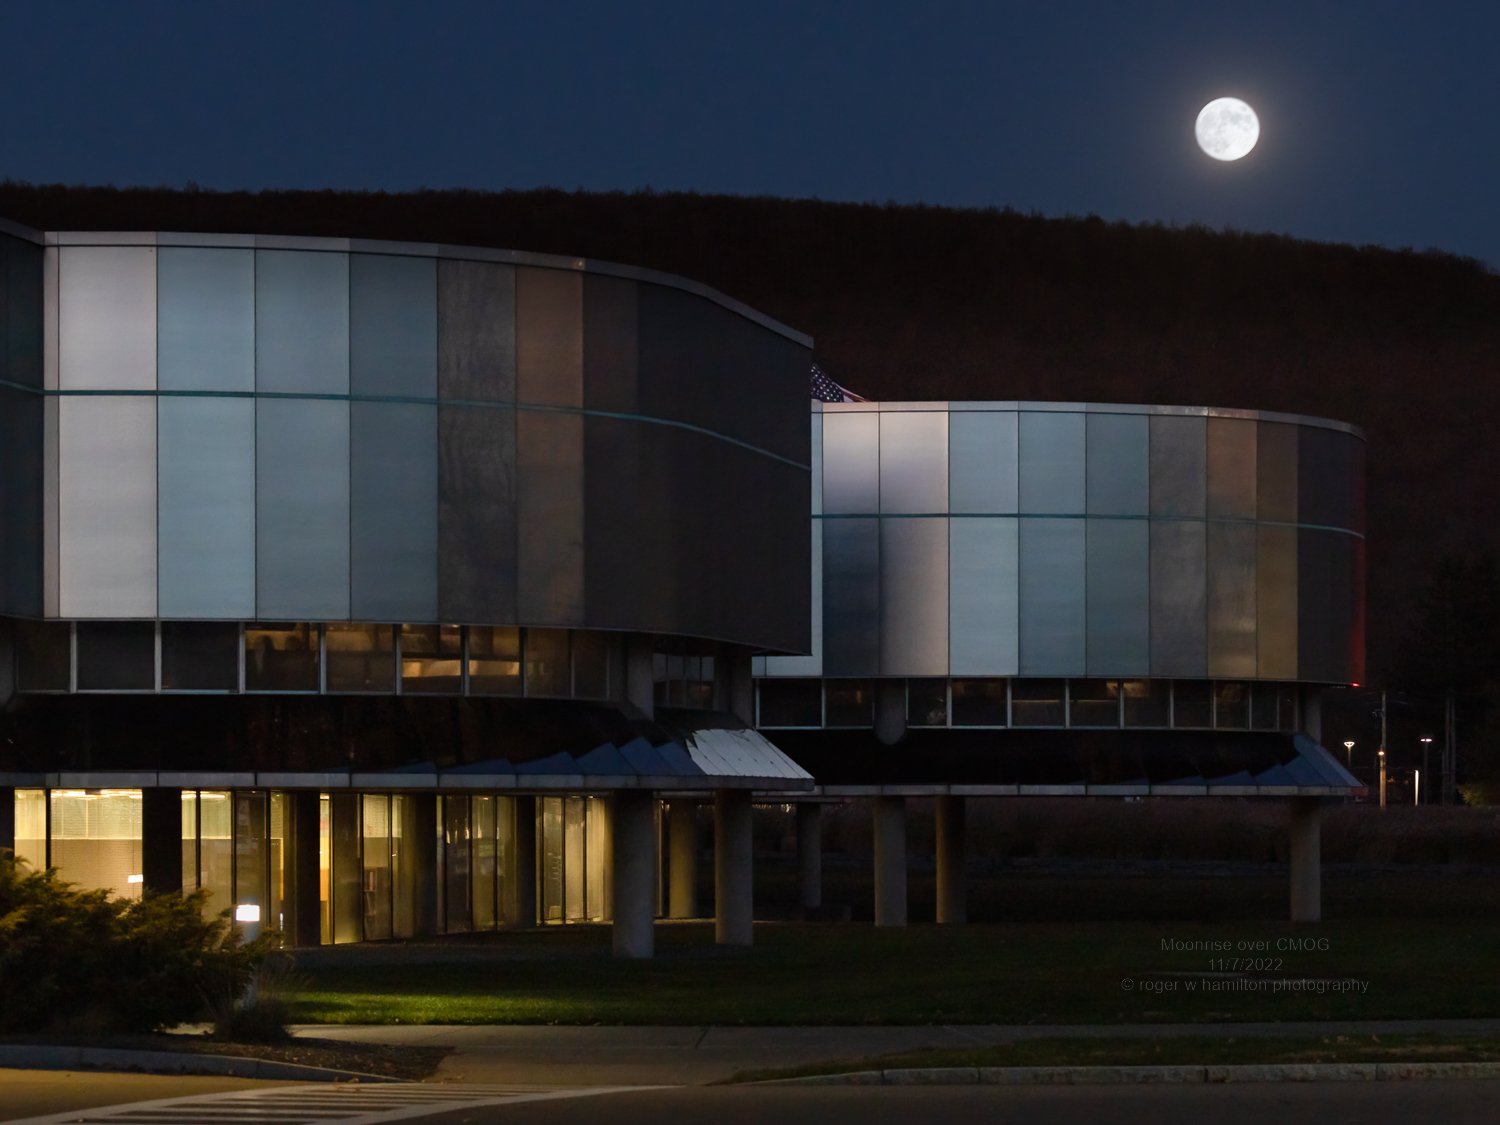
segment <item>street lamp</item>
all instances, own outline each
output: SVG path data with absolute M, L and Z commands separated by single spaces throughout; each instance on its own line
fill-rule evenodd
M 1352 751 L 1355 745 L 1355 740 L 1347 740 L 1343 743 L 1346 749 L 1346 755 L 1347 767 L 1352 773 Z
M 1434 740 L 1432 736 L 1421 736 L 1419 740 L 1422 744 L 1423 749 L 1422 764 L 1422 774 L 1428 774 L 1429 770 L 1429 757 L 1430 747 Z
M 1382 747 L 1378 752 L 1379 780 L 1379 805 L 1382 810 L 1386 807 L 1386 787 L 1387 783 L 1386 768 L 1386 751 Z

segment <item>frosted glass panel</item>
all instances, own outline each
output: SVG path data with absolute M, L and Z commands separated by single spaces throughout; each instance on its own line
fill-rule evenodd
M 938 676 L 946 673 L 948 654 L 948 520 L 939 518 L 889 518 L 881 520 L 881 675 Z
M 1015 675 L 1019 671 L 1018 580 L 1018 523 L 1014 518 L 952 518 L 950 522 L 950 662 L 953 675 L 1002 676 Z
M 1082 514 L 1085 509 L 1085 416 L 1077 413 L 1024 412 L 1020 416 L 1019 437 L 1020 459 L 1020 508 L 1023 513 L 1044 514 Z
M 289 392 L 347 393 L 349 389 L 349 255 L 340 253 L 267 250 L 256 253 L 256 387 L 262 391 Z
M 58 350 L 62 389 L 115 389 L 148 390 L 156 387 L 156 251 L 154 247 L 67 247 L 60 249 Z
M 950 416 L 950 510 L 954 513 L 1015 513 L 1018 507 L 1018 415 L 1013 412 L 977 412 L 957 411 Z
M 349 617 L 349 404 L 344 401 L 306 400 L 263 400 L 257 403 L 257 614 L 264 619 L 301 620 L 337 620 Z
M 948 491 L 948 416 L 944 411 L 902 413 L 883 413 L 879 415 L 880 467 L 880 510 L 885 514 L 941 513 L 947 511 Z
M 158 382 L 161 389 L 249 391 L 254 389 L 255 341 L 255 258 L 252 250 L 180 248 L 164 248 L 159 251 L 158 276 Z

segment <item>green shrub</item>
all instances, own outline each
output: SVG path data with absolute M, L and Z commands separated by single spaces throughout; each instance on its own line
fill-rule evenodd
M 50 1030 L 153 1031 L 201 1017 L 211 996 L 240 993 L 275 941 L 271 934 L 246 945 L 226 915 L 204 918 L 205 893 L 148 895 L 137 901 L 113 898 L 106 891 L 82 891 L 50 870 L 37 872 L 8 852 L 0 852 L 0 1027 L 0 1032 Z

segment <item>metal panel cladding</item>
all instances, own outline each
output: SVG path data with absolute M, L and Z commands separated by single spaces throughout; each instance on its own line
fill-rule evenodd
M 1203 408 L 973 402 L 817 404 L 812 415 L 821 428 L 822 488 L 812 519 L 822 530 L 822 635 L 810 661 L 767 660 L 766 675 L 885 676 L 1211 678 L 1354 682 L 1363 675 L 1363 437 L 1349 427 L 1325 420 Z M 946 550 L 936 529 L 947 515 Z
M 810 643 L 810 433 L 806 410 L 811 341 L 693 282 L 644 271 L 505 251 L 341 239 L 141 233 L 56 234 L 32 243 L 0 233 L 0 321 L 4 367 L 4 579 L 0 610 L 78 617 L 381 622 L 587 627 L 725 641 L 780 652 L 806 652 Z M 946 457 L 930 462 L 929 508 L 946 506 Z

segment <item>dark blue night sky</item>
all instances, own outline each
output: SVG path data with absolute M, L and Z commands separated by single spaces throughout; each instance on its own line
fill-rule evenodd
M 638 188 L 980 206 L 1286 233 L 1316 239 L 1450 250 L 1500 265 L 1499 5 L 1468 3 L 1011 3 L 425 3 L 77 3 L 12 0 L 0 6 L 0 177 L 36 182 L 260 188 Z M 1197 151 L 1191 128 L 1199 106 L 1222 93 L 1248 99 L 1262 118 L 1262 142 L 1244 162 L 1220 165 Z

